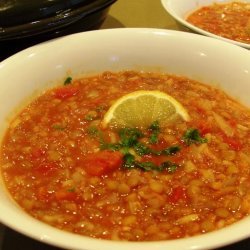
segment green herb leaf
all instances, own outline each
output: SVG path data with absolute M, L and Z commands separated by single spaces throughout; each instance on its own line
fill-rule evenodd
M 177 164 L 173 163 L 170 161 L 164 161 L 166 162 L 161 163 L 160 167 L 161 171 L 166 170 L 167 170 L 168 173 L 174 173 L 177 169 L 179 166 Z
M 180 149 L 180 146 L 176 145 L 174 146 L 172 146 L 161 151 L 161 154 L 167 155 L 171 155 L 175 154 L 180 151 L 181 147 Z
M 131 147 L 135 145 L 138 141 L 138 139 L 142 137 L 143 135 L 143 134 L 139 129 L 135 128 L 124 128 L 119 131 L 119 135 L 121 139 L 121 144 L 125 147 Z
M 168 148 L 161 150 L 155 150 L 148 147 L 145 144 L 141 143 L 136 143 L 134 147 L 135 152 L 139 155 L 141 156 L 150 154 L 153 155 L 158 155 L 156 156 L 165 155 L 171 155 L 176 154 L 179 150 L 180 152 L 180 147 L 176 145 L 177 146 L 172 146 Z
M 177 145 L 161 150 L 155 150 L 149 147 L 145 144 L 139 141 L 140 138 L 144 137 L 143 133 L 139 129 L 135 128 L 124 128 L 117 131 L 120 137 L 120 141 L 117 143 L 107 143 L 104 141 L 102 136 L 100 136 L 100 149 L 102 150 L 106 149 L 116 151 L 120 151 L 123 155 L 123 167 L 127 169 L 131 169 L 136 168 L 140 169 L 144 171 L 162 171 L 166 170 L 170 173 L 176 172 L 178 165 L 169 161 L 164 162 L 158 166 L 152 162 L 140 162 L 135 159 L 135 155 L 131 154 L 131 148 L 138 156 L 149 155 L 171 155 L 176 154 L 181 148 Z M 151 125 L 149 129 L 152 131 L 152 135 L 158 137 L 159 129 L 159 124 L 160 123 L 156 122 Z
M 206 143 L 208 139 L 201 137 L 200 133 L 198 129 L 191 128 L 189 129 L 185 132 L 185 133 L 182 138 L 184 142 L 188 145 L 192 144 L 193 143 L 197 143 L 195 144 L 202 143 Z
M 156 144 L 158 141 L 158 136 L 160 132 L 160 128 L 159 123 L 160 122 L 156 121 L 152 123 L 149 128 L 152 132 L 151 137 L 150 135 L 149 142 L 152 144 Z
M 167 170 L 168 173 L 174 173 L 179 166 L 176 164 L 169 161 L 164 162 L 159 166 L 158 166 L 152 162 L 139 162 L 135 160 L 135 156 L 129 153 L 128 153 L 124 155 L 123 160 L 123 167 L 127 169 L 137 168 L 142 170 L 145 171 L 162 171 Z
M 145 171 L 153 171 L 151 170 L 161 171 L 161 169 L 156 165 L 152 162 L 136 162 L 135 165 L 136 167 L 141 169 Z
M 152 154 L 152 150 L 148 147 L 142 143 L 138 143 L 140 142 L 136 143 L 134 146 L 134 149 L 137 154 L 141 156 L 143 155 Z
M 65 85 L 71 84 L 72 80 L 72 76 L 71 78 L 70 76 L 66 78 L 64 82 L 64 86 Z
M 129 169 L 133 168 L 135 167 L 134 162 L 135 164 L 135 156 L 129 153 L 126 153 L 123 158 L 123 167 Z
M 144 171 L 157 170 L 158 168 L 154 163 L 150 162 L 139 162 L 135 160 L 135 156 L 129 153 L 128 153 L 124 155 L 123 160 L 123 167 L 127 169 L 137 168 L 142 170 Z

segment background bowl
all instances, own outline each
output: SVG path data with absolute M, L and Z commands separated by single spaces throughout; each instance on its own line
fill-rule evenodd
M 232 43 L 248 49 L 250 49 L 250 44 L 239 42 L 219 36 L 209 32 L 197 27 L 190 23 L 186 21 L 187 16 L 200 7 L 210 5 L 214 3 L 223 3 L 234 2 L 231 0 L 190 0 L 186 1 L 180 0 L 161 0 L 161 2 L 166 11 L 177 21 L 188 28 L 198 33 L 208 36 L 212 37 Z M 245 0 L 242 2 L 249 2 L 250 4 L 250 0 Z
M 158 71 L 181 75 L 220 87 L 250 107 L 249 95 L 250 91 L 250 53 L 243 48 L 211 38 L 189 33 L 156 29 L 125 29 L 118 29 L 84 32 L 56 39 L 27 49 L 7 59 L 0 64 L 0 121 L 2 133 L 6 128 L 9 115 L 16 107 L 35 92 L 48 87 L 65 78 L 69 72 L 71 76 L 76 77 L 82 74 L 91 74 L 101 72 L 106 70 L 115 71 L 128 69 Z M 152 242 L 120 242 L 94 239 L 61 231 L 34 219 L 24 212 L 15 204 L 6 191 L 4 185 L 0 182 L 0 222 L 28 236 L 43 242 L 68 249 L 95 250 L 129 250 L 133 249 L 140 250 L 174 250 L 209 249 L 229 244 L 250 236 L 250 218 L 248 217 L 226 228 L 202 235 L 183 239 Z
M 6 0 L 1 2 L 0 3 L 0 41 L 10 40 L 50 33 L 57 33 L 57 36 L 62 33 L 64 28 L 77 22 L 81 22 L 82 31 L 89 30 L 99 27 L 107 16 L 109 8 L 116 0 L 74 0 L 70 1 L 66 0 L 35 0 L 37 1 L 29 0 Z

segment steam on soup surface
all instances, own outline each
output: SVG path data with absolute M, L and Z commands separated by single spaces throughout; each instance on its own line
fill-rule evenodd
M 106 72 L 96 76 L 73 80 L 67 79 L 65 85 L 48 91 L 35 100 L 19 114 L 12 121 L 2 143 L 1 154 L 1 171 L 6 185 L 14 200 L 31 216 L 60 229 L 87 236 L 114 240 L 147 241 L 173 239 L 201 234 L 222 228 L 235 222 L 248 215 L 250 211 L 250 111 L 220 90 L 183 77 L 154 73 L 127 71 L 118 73 Z M 127 94 L 139 90 L 158 90 L 172 96 L 184 106 L 190 117 L 189 122 L 179 119 L 161 126 L 159 121 L 155 121 L 147 128 L 108 127 L 104 129 L 101 125 L 102 118 L 114 101 Z

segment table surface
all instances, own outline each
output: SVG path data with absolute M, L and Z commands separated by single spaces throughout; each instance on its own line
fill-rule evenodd
M 162 6 L 160 0 L 119 0 L 111 6 L 108 16 L 99 28 L 99 29 L 131 27 L 132 28 L 138 27 L 153 28 L 157 28 L 177 30 L 187 31 L 187 29 L 175 22 L 175 20 L 168 15 Z M 0 250 L 60 250 L 58 248 L 41 243 L 18 233 L 0 224 Z M 15 40 L 10 42 L 0 42 L 0 61 L 25 48 L 50 38 L 47 38 Z M 250 239 L 247 239 L 240 242 L 219 249 L 221 250 L 250 250 Z M 68 30 L 68 34 L 72 33 L 72 29 L 75 32 L 80 32 L 81 28 L 78 22 L 79 27 L 69 28 Z

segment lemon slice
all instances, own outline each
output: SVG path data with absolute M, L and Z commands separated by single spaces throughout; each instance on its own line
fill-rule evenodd
M 158 91 L 147 91 L 142 90 L 140 91 L 136 91 L 123 96 L 117 100 L 115 102 L 109 109 L 105 115 L 102 124 L 104 128 L 108 126 L 123 127 L 138 127 L 145 128 L 150 126 L 154 121 L 158 121 L 162 125 L 167 124 L 171 121 L 176 121 L 174 120 L 181 119 L 187 121 L 190 119 L 188 114 L 184 107 L 175 99 L 171 96 L 165 93 Z

